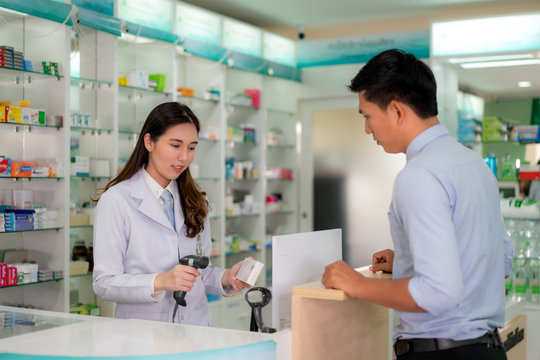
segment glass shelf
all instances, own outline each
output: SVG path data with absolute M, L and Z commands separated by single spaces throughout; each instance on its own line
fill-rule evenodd
M 218 181 L 221 179 L 218 177 L 198 177 L 193 179 L 196 181 Z
M 259 178 L 255 179 L 251 178 L 246 178 L 242 179 L 225 179 L 228 184 L 239 183 L 255 183 L 259 181 L 260 180 Z
M 22 76 L 30 81 L 33 79 L 39 80 L 44 79 L 55 79 L 60 80 L 64 75 L 55 76 L 57 75 L 50 75 L 38 72 L 15 69 L 3 67 L 0 67 L 0 81 L 15 81 L 16 85 L 20 81 L 19 76 L 23 75 Z
M 10 179 L 16 181 L 17 181 L 20 179 L 22 179 L 30 181 L 34 179 L 39 180 L 52 180 L 54 179 L 59 181 L 65 178 L 63 177 L 21 177 L 4 177 L 0 176 L 0 179 Z
M 284 145 L 270 144 L 266 144 L 267 148 L 272 149 L 294 149 L 297 147 L 294 145 L 286 144 Z
M 260 109 L 258 108 L 256 108 L 250 105 L 235 104 L 228 102 L 227 101 L 226 106 L 228 106 L 236 109 L 240 109 L 256 111 Z
M 246 218 L 248 218 L 255 217 L 261 215 L 260 213 L 253 213 L 251 214 L 247 214 L 229 215 L 226 216 L 226 219 Z
M 63 280 L 64 280 L 64 278 L 60 278 L 58 279 L 54 279 L 41 281 L 28 283 L 24 283 L 13 285 L 2 287 L 0 287 L 0 289 L 10 288 L 17 287 L 33 285 L 46 283 L 57 282 Z
M 93 272 L 89 272 L 84 274 L 70 275 L 70 278 L 79 278 L 84 277 L 93 276 Z
M 266 110 L 270 113 L 282 114 L 284 115 L 291 116 L 291 117 L 295 115 L 295 114 L 296 113 L 283 110 L 270 108 L 266 108 Z
M 140 134 L 140 132 L 139 131 L 125 130 L 119 130 L 119 135 L 127 136 L 128 137 L 135 136 L 139 136 Z
M 258 144 L 255 142 L 243 142 L 230 140 L 226 140 L 226 143 L 229 145 L 248 145 L 255 146 Z
M 147 88 L 135 87 L 133 86 L 119 85 L 119 89 L 126 91 L 130 91 L 128 90 L 135 91 L 135 92 L 138 91 L 145 93 L 150 94 L 162 95 L 167 96 L 173 95 L 169 92 L 161 92 L 155 91 L 151 89 Z
M 229 256 L 231 255 L 235 255 L 245 253 L 257 251 L 261 250 L 257 248 L 253 248 L 253 249 L 244 250 L 240 250 L 236 252 L 232 252 L 232 251 L 225 252 L 225 255 Z
M 106 88 L 111 88 L 114 84 L 113 82 L 87 78 L 75 77 L 72 76 L 70 82 L 71 80 L 71 85 L 76 85 L 84 89 L 86 85 L 86 83 L 90 84 L 93 89 L 97 84 L 97 89 L 101 89 L 102 85 L 106 85 L 108 87 Z
M 296 179 L 292 178 L 267 178 L 267 181 L 293 181 Z
M 212 104 L 216 104 L 219 103 L 219 100 L 206 99 L 201 97 L 194 97 L 184 96 L 180 94 L 182 93 L 177 93 L 177 100 L 180 101 L 185 101 L 194 100 L 199 102 L 203 102 Z
M 202 138 L 197 139 L 202 142 L 214 143 L 218 143 L 219 141 L 219 139 L 214 139 Z
M 97 181 L 101 180 L 108 179 L 110 180 L 111 178 L 110 176 L 106 177 L 108 176 L 71 176 L 71 179 L 75 180 L 76 179 L 80 179 L 84 181 L 86 179 L 88 179 L 92 181 Z
M 270 212 L 268 211 L 267 210 L 266 215 L 281 215 L 279 214 L 286 215 L 295 214 L 296 211 L 292 209 L 286 209 L 288 210 L 274 211 Z
M 52 228 L 35 229 L 29 230 L 24 230 L 10 231 L 0 232 L 0 234 L 6 234 L 19 233 L 28 232 L 47 231 L 51 231 L 55 230 L 58 231 L 64 228 L 62 227 L 54 227 Z
M 93 134 L 92 135 L 97 132 L 99 136 L 101 132 L 105 132 L 109 134 L 112 132 L 112 129 L 101 128 L 83 127 L 75 126 L 71 126 L 70 129 L 72 130 L 79 131 L 84 134 L 85 131 L 89 131 Z
M 53 125 L 33 124 L 13 123 L 4 122 L 0 122 L 0 126 L 12 126 L 15 128 L 15 132 L 18 132 L 18 127 L 22 126 L 24 127 L 28 127 L 28 131 L 31 131 L 32 128 L 54 128 L 58 130 L 64 126 L 58 125 Z
M 93 225 L 79 225 L 75 226 L 70 226 L 71 229 L 84 228 L 93 228 Z

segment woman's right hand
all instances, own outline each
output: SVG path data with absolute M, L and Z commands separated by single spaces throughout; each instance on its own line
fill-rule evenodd
M 178 291 L 182 291 L 189 292 L 193 286 L 195 282 L 197 277 L 202 274 L 195 268 L 190 266 L 184 265 L 177 265 L 168 271 L 163 273 L 159 273 L 156 277 L 154 281 L 154 287 L 155 291 L 160 290 Z
M 381 271 L 391 273 L 393 269 L 393 265 L 394 251 L 390 249 L 385 249 L 387 250 L 380 251 L 374 254 L 372 258 L 372 265 L 369 269 L 374 272 Z

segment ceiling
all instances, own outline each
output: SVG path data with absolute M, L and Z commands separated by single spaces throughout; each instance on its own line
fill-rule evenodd
M 284 0 L 263 1 L 259 0 L 182 0 L 185 2 L 266 29 L 293 28 L 306 30 L 333 26 L 368 23 L 372 24 L 378 20 L 387 22 L 392 20 L 419 17 L 436 14 L 454 13 L 463 14 L 461 18 L 471 17 L 466 10 L 470 6 L 481 7 L 486 10 L 498 6 L 512 7 L 522 4 L 539 4 L 538 0 L 382 0 L 378 1 L 368 0 Z M 465 70 L 456 66 L 461 88 L 466 89 L 487 99 L 494 99 L 532 97 L 540 97 L 540 65 L 490 69 Z M 524 80 L 531 81 L 531 88 L 518 88 L 517 83 Z

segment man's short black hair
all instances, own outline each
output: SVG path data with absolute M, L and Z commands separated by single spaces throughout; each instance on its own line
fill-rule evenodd
M 397 49 L 383 51 L 371 59 L 352 80 L 348 90 L 358 93 L 365 91 L 364 97 L 369 101 L 375 103 L 384 111 L 392 100 L 399 101 L 407 105 L 421 118 L 426 119 L 437 115 L 436 83 L 434 75 L 429 67 L 413 55 Z

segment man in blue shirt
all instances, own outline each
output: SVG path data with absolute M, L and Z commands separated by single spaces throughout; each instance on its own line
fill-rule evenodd
M 394 250 L 384 250 L 373 255 L 372 271 L 392 271 L 392 280 L 366 278 L 342 261 L 327 266 L 322 281 L 327 288 L 341 289 L 351 297 L 365 299 L 397 310 L 401 322 L 392 332 L 395 339 L 394 350 L 398 359 L 507 359 L 496 330 L 504 325 L 505 301 L 504 277 L 510 275 L 513 255 L 512 245 L 505 231 L 501 214 L 497 181 L 481 157 L 454 140 L 437 118 L 436 84 L 434 76 L 428 66 L 411 55 L 398 50 L 388 50 L 376 56 L 365 65 L 351 82 L 350 90 L 359 94 L 359 110 L 365 119 L 365 130 L 387 153 L 406 153 L 407 163 L 395 179 L 389 215 Z

